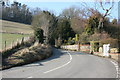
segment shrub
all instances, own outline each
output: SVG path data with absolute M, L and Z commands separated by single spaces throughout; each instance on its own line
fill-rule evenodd
M 67 44 L 71 45 L 75 44 L 75 41 L 73 37 L 73 39 L 70 37 L 69 36 L 68 43 Z
M 103 31 L 104 32 L 99 33 L 97 32 L 90 36 L 89 39 L 89 40 L 94 41 L 98 41 L 104 39 L 110 38 L 110 35 L 107 33 Z
M 43 30 L 40 28 L 36 28 L 34 31 L 35 38 L 40 42 L 38 43 L 43 43 L 44 38 L 43 40 L 44 37 L 43 34 Z
M 81 43 L 85 43 L 89 41 L 88 38 L 90 36 L 84 33 L 82 33 L 79 37 L 79 39 Z
M 106 39 L 104 39 L 100 41 L 100 43 L 101 45 L 106 44 L 110 44 L 110 47 L 114 48 L 118 48 L 118 39 L 108 38 Z

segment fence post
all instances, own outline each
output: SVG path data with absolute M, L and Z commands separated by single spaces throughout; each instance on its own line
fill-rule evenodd
M 24 44 L 24 37 L 22 37 L 21 44 L 25 45 Z
M 5 52 L 6 50 L 6 39 L 5 41 Z
M 12 42 L 12 49 L 14 46 L 14 39 Z

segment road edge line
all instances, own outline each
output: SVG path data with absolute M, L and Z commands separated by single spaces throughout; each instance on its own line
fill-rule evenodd
M 56 70 L 61 68 L 64 67 L 70 63 L 71 63 L 72 59 L 72 55 L 67 51 L 67 53 L 70 57 L 70 60 L 66 63 L 61 66 L 55 68 L 44 72 L 42 73 L 46 73 L 45 74 Z
M 116 78 L 119 78 L 119 68 L 118 64 L 113 61 L 110 62 L 115 66 L 116 70 L 117 73 Z

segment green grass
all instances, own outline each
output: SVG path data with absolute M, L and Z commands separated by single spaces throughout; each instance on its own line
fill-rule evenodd
M 19 39 L 22 39 L 22 37 L 27 37 L 32 35 L 33 33 L 33 29 L 31 27 L 33 26 L 29 25 L 23 24 L 15 22 L 8 21 L 2 20 L 0 20 L 0 23 L 3 23 L 1 24 L 0 25 L 1 27 L 2 25 L 2 29 L 0 29 L 0 32 L 7 32 L 5 33 L 0 33 L 0 50 L 4 49 L 5 47 L 5 42 L 6 40 L 6 45 L 7 47 L 11 46 L 12 42 L 16 42 L 18 38 Z M 23 35 L 21 34 L 9 34 L 12 33 L 23 33 Z M 27 35 L 28 34 L 30 35 Z
M 33 33 L 33 29 L 31 27 L 33 26 L 29 25 L 23 24 L 15 22 L 8 21 L 2 20 L 0 20 L 0 23 L 2 23 L 2 31 L 0 28 L 0 32 L 5 32 L 14 33 L 18 33 L 31 34 Z
M 1 27 L 2 25 L 2 29 L 0 29 L 0 46 L 0 50 L 3 50 L 5 47 L 5 40 L 6 42 L 6 46 L 9 47 L 11 46 L 12 42 L 16 42 L 18 38 L 19 39 L 22 39 L 22 37 L 27 37 L 32 35 L 33 33 L 33 29 L 31 27 L 33 26 L 29 25 L 23 24 L 15 22 L 8 21 L 2 20 L 0 20 L 0 23 L 3 23 L 1 24 L 0 25 Z M 23 35 L 21 34 L 16 34 L 19 33 L 23 33 Z M 11 33 L 17 33 L 15 34 L 9 34 Z M 1 33 L 2 32 L 7 32 L 5 33 Z
M 22 37 L 27 37 L 32 35 L 27 35 L 23 34 L 25 35 L 19 34 L 14 34 L 4 33 L 0 33 L 1 36 L 2 34 L 2 39 L 0 39 L 0 45 L 2 45 L 0 48 L 0 49 L 4 49 L 5 47 L 5 42 L 6 40 L 6 44 L 7 48 L 9 45 L 10 47 L 12 42 L 16 42 L 18 38 L 19 39 L 22 39 Z

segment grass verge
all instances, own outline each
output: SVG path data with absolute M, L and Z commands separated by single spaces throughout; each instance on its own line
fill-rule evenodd
M 30 47 L 25 48 L 18 51 L 6 58 L 3 58 L 2 63 L 2 70 L 17 66 L 19 66 L 31 63 L 37 61 L 45 59 L 51 56 L 52 54 L 52 47 L 50 46 L 43 45 L 43 46 L 39 44 L 35 45 L 33 45 Z

